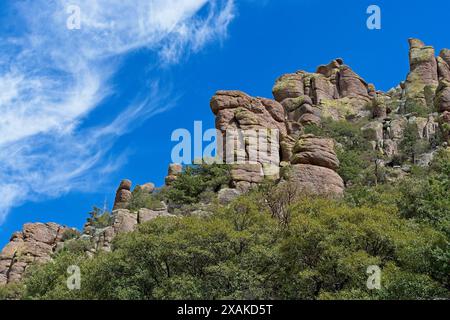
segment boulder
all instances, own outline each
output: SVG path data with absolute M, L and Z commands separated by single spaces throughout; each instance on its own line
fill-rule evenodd
M 218 193 L 218 200 L 221 205 L 226 205 L 230 203 L 242 194 L 240 190 L 229 188 L 222 188 Z
M 170 186 L 178 177 L 182 172 L 183 168 L 181 164 L 176 164 L 172 163 L 171 165 L 170 163 L 168 170 L 168 174 L 165 179 L 165 182 L 166 186 Z
M 159 217 L 173 217 L 173 215 L 169 214 L 167 208 L 166 208 L 159 210 L 153 210 L 145 208 L 143 208 L 138 211 L 138 220 L 139 224 L 141 224 L 155 219 Z
M 3 248 L 0 254 L 0 285 L 20 281 L 23 275 L 30 265 L 36 263 L 44 263 L 50 261 L 51 257 L 59 243 L 63 242 L 63 234 L 70 228 L 53 223 L 28 223 L 23 226 L 23 231 L 14 233 L 9 243 Z
M 132 194 L 130 190 L 131 190 L 132 182 L 129 180 L 122 180 L 116 192 L 116 195 L 114 203 L 113 210 L 122 209 L 123 209 L 127 208 L 132 198 Z
M 129 232 L 133 231 L 138 223 L 138 219 L 137 214 L 133 213 L 132 213 L 128 210 L 123 209 L 119 209 L 112 212 L 113 218 L 113 225 L 114 233 L 117 234 Z
M 150 194 L 154 192 L 155 188 L 155 184 L 151 183 L 147 183 L 145 184 L 144 184 L 140 186 L 139 186 L 142 192 L 144 192 Z
M 335 196 L 339 196 L 343 194 L 344 190 L 344 183 L 341 177 L 334 171 L 328 168 L 307 164 L 295 164 L 297 165 L 292 165 L 288 171 L 288 180 L 295 183 L 304 194 Z
M 334 141 L 331 139 L 322 138 L 311 135 L 305 135 L 301 136 L 295 145 L 293 152 L 294 153 L 291 159 L 291 164 L 309 164 L 324 167 L 335 170 L 339 167 L 339 161 L 336 154 L 334 150 Z
M 436 109 L 440 111 L 441 112 L 450 111 L 450 81 L 444 80 L 442 80 L 439 84 L 438 88 L 437 89 L 435 99 L 434 101 Z
M 281 102 L 288 98 L 296 98 L 303 95 L 304 93 L 303 75 L 300 73 L 295 73 L 293 74 L 286 74 L 277 79 L 272 91 L 274 97 L 276 101 Z
M 354 97 L 361 98 L 361 97 L 369 99 L 368 84 L 349 67 L 345 65 L 341 65 L 339 69 L 339 91 L 340 97 Z
M 423 42 L 417 39 L 409 39 L 410 49 L 409 57 L 410 59 L 410 71 L 407 78 L 405 86 L 406 106 L 407 112 L 410 109 L 415 109 L 418 107 L 426 108 L 428 104 L 428 100 L 432 99 L 436 88 L 438 85 L 438 68 L 434 48 L 430 46 L 425 46 Z
M 376 121 L 372 121 L 367 124 L 361 128 L 363 136 L 368 140 L 371 141 L 376 141 L 377 143 L 383 140 L 383 134 L 384 130 L 383 123 Z
M 264 173 L 261 164 L 257 163 L 255 164 L 237 164 L 232 166 L 231 173 L 232 180 L 235 182 L 247 182 L 252 184 L 257 183 L 261 183 L 264 178 Z

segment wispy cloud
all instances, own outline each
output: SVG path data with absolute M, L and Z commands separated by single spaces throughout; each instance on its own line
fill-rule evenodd
M 0 26 L 9 33 L 0 33 L 0 188 L 2 192 L 0 199 L 0 223 L 4 220 L 11 208 L 26 201 L 54 197 L 74 189 L 86 191 L 89 187 L 94 188 L 104 174 L 119 167 L 123 161 L 122 156 L 113 161 L 108 160 L 108 154 L 116 139 L 146 119 L 175 104 L 168 93 L 162 96 L 158 79 L 153 79 L 150 88 L 136 88 L 136 98 L 132 104 L 125 106 L 111 123 L 84 126 L 84 118 L 117 89 L 111 85 L 111 79 L 119 67 L 120 58 L 135 50 L 142 49 L 160 58 L 148 63 L 169 66 L 200 50 L 206 43 L 225 37 L 228 26 L 234 16 L 234 0 L 113 0 L 30 0 L 11 4 L 19 17 L 16 25 L 3 19 Z M 67 30 L 68 5 L 77 5 L 81 10 L 81 30 Z M 147 90 L 147 94 L 142 95 L 142 90 Z

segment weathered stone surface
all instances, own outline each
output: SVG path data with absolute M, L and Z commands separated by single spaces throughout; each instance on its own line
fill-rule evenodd
M 435 105 L 437 109 L 441 112 L 450 111 L 450 81 L 444 80 L 442 80 L 439 84 L 438 88 L 436 92 L 435 101 Z
M 145 184 L 144 184 L 140 186 L 139 186 L 141 191 L 147 193 L 151 194 L 152 193 L 155 191 L 155 184 L 151 183 L 147 183 Z
M 339 167 L 339 161 L 334 150 L 334 142 L 332 139 L 328 139 L 316 137 L 312 135 L 305 135 L 300 137 L 293 150 L 294 154 L 291 160 L 291 164 L 308 164 L 320 166 L 328 168 L 335 170 Z
M 390 136 L 391 139 L 400 140 L 402 139 L 404 135 L 404 131 L 407 125 L 407 120 L 404 118 L 395 118 L 397 119 L 393 119 L 390 123 L 390 128 L 389 132 Z
M 123 180 L 122 180 L 118 188 L 118 190 L 126 190 L 131 191 L 132 183 L 130 180 L 126 179 L 125 179 Z
M 233 181 L 238 182 L 259 183 L 263 181 L 264 177 L 264 173 L 261 164 L 258 163 L 254 164 L 237 164 L 232 166 L 231 172 L 231 176 Z
M 129 180 L 122 180 L 116 192 L 116 195 L 114 203 L 113 210 L 122 209 L 123 209 L 127 208 L 129 203 L 132 198 L 132 194 L 130 190 L 131 190 L 132 182 Z
M 181 164 L 176 164 L 172 163 L 174 164 L 170 164 L 168 170 L 168 174 L 165 179 L 165 182 L 166 186 L 170 186 L 178 177 L 182 172 L 183 168 Z
M 300 189 L 303 192 L 307 194 L 322 195 L 342 195 L 344 190 L 344 183 L 341 177 L 334 171 L 330 169 L 313 165 L 305 164 L 296 164 L 291 167 L 288 174 L 289 180 L 296 184 Z
M 367 140 L 379 142 L 383 140 L 383 124 L 377 121 L 373 121 L 368 123 L 368 124 L 361 128 L 363 135 Z
M 349 67 L 344 65 L 339 68 L 339 81 L 340 97 L 361 97 L 369 99 L 368 88 L 368 84 Z
M 53 223 L 28 223 L 24 225 L 23 231 L 14 233 L 10 242 L 5 246 L 0 254 L 0 285 L 18 281 L 22 279 L 23 275 L 28 267 L 34 263 L 44 263 L 51 260 L 51 256 L 56 248 L 57 244 L 63 241 L 62 236 L 69 228 Z
M 338 92 L 335 84 L 331 82 L 331 80 L 319 74 L 315 74 L 311 79 L 311 87 L 313 91 L 313 100 L 315 104 L 319 104 L 323 100 L 328 100 L 335 99 L 339 98 Z
M 450 81 L 450 67 L 446 61 L 440 56 L 436 59 L 437 62 L 439 79 L 440 81 L 445 80 Z
M 121 209 L 113 211 L 112 216 L 113 214 L 113 225 L 114 233 L 116 234 L 129 232 L 133 231 L 138 223 L 137 216 L 135 213 L 132 213 L 128 210 Z
M 281 135 L 286 133 L 284 110 L 282 105 L 273 100 L 262 98 L 253 98 L 243 92 L 237 91 L 218 91 L 213 97 L 210 104 L 211 109 L 216 116 L 216 128 L 225 134 L 227 129 L 240 129 L 244 130 L 261 129 L 265 128 L 270 129 L 278 129 Z
M 407 78 L 405 86 L 406 104 L 406 109 L 408 110 L 413 108 L 417 108 L 417 106 L 425 108 L 427 105 L 428 100 L 433 98 L 435 88 L 438 86 L 438 68 L 434 48 L 430 46 L 425 46 L 423 42 L 417 39 L 409 39 L 410 47 L 410 51 L 409 55 L 410 61 L 410 71 Z
M 236 189 L 228 188 L 222 188 L 218 193 L 218 200 L 220 204 L 225 205 L 229 204 L 231 202 L 242 194 L 242 192 Z
M 389 139 L 385 139 L 383 142 L 383 148 L 384 154 L 389 158 L 387 159 L 391 159 L 395 156 L 398 155 L 398 144 L 396 141 Z
M 426 46 L 423 42 L 417 39 L 409 39 L 410 47 L 410 56 L 409 54 L 410 61 L 410 75 L 413 75 L 418 77 L 413 79 L 409 77 L 409 80 L 420 80 L 424 84 L 432 85 L 436 85 L 438 80 L 437 68 L 437 64 L 435 56 L 435 52 L 434 48 L 430 46 Z
M 295 73 L 293 74 L 288 74 L 284 75 L 277 79 L 272 91 L 275 98 L 278 102 L 280 102 L 288 98 L 296 98 L 304 94 L 303 75 L 300 73 Z
M 304 113 L 306 114 L 301 115 L 299 119 L 298 120 L 299 123 L 303 125 L 314 125 L 319 126 L 321 122 L 321 117 L 318 116 L 314 114 L 308 113 Z
M 159 217 L 173 217 L 173 215 L 169 214 L 169 213 L 166 207 L 160 210 L 152 210 L 145 208 L 143 208 L 138 211 L 138 223 L 141 224 L 150 221 Z
M 445 48 L 440 51 L 439 57 L 450 66 L 450 50 Z
M 378 95 L 373 98 L 372 103 L 373 113 L 373 117 L 376 118 L 383 119 L 387 117 L 388 110 L 386 102 L 387 98 L 382 95 Z

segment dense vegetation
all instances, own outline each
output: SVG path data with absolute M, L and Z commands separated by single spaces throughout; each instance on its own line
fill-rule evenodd
M 56 255 L 54 262 L 31 270 L 23 284 L 0 289 L 0 298 L 51 299 L 300 299 L 431 299 L 450 298 L 450 235 L 449 228 L 450 154 L 442 151 L 428 171 L 419 171 L 396 185 L 358 186 L 350 187 L 344 199 L 305 198 L 288 182 L 276 185 L 268 181 L 258 189 L 237 199 L 228 206 L 210 205 L 211 216 L 187 216 L 183 218 L 159 218 L 140 226 L 136 232 L 121 235 L 115 239 L 113 253 L 98 253 L 92 260 L 85 257 L 85 244 L 80 240 L 72 240 L 70 245 Z M 373 264 L 382 269 L 382 290 L 369 290 L 366 286 L 367 268 Z M 67 290 L 67 269 L 71 264 L 81 267 L 81 290 Z M 191 196 L 199 195 L 198 191 L 187 188 L 194 174 L 187 170 L 185 179 L 180 179 L 177 185 L 188 201 Z M 202 190 L 221 185 L 222 171 L 212 178 L 210 169 L 196 170 L 201 182 L 206 176 L 214 184 Z
M 115 238 L 112 253 L 100 252 L 90 259 L 85 258 L 90 242 L 78 237 L 75 231 L 68 233 L 65 248 L 56 254 L 52 263 L 30 269 L 23 283 L 0 287 L 0 299 L 282 299 L 450 299 L 450 151 L 443 149 L 438 152 L 430 168 L 418 168 L 411 162 L 412 169 L 408 177 L 392 183 L 386 183 L 389 169 L 378 166 L 378 161 L 384 157 L 367 147 L 367 142 L 361 135 L 361 123 L 329 122 L 321 128 L 305 128 L 309 132 L 334 138 L 338 143 L 338 155 L 341 162 L 340 174 L 348 186 L 343 199 L 307 198 L 289 181 L 276 184 L 268 180 L 257 189 L 234 200 L 230 205 L 222 206 L 212 200 L 216 192 L 230 183 L 229 167 L 218 165 L 189 166 L 171 186 L 151 195 L 136 189 L 129 207 L 133 211 L 143 207 L 156 209 L 164 200 L 185 216 L 159 218 L 141 225 L 136 232 L 121 235 Z M 407 130 L 403 150 L 403 162 L 411 161 L 419 143 L 411 131 Z M 67 267 L 77 265 L 81 270 L 81 290 L 67 290 Z M 101 228 L 111 223 L 111 214 L 94 207 L 89 219 L 92 225 Z M 368 266 L 378 266 L 381 270 L 381 290 L 367 289 Z M 209 215 L 190 215 L 183 208 L 198 207 L 199 202 Z

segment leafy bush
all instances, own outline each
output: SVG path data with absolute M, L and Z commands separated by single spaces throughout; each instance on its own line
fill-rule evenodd
M 216 192 L 225 186 L 229 186 L 231 181 L 230 166 L 223 164 L 213 164 L 211 165 L 204 164 L 200 165 L 195 165 L 186 167 L 181 175 L 172 183 L 170 187 L 163 191 L 163 196 L 173 203 L 178 205 L 198 203 L 205 192 Z
M 401 151 L 406 159 L 402 160 L 411 160 L 414 164 L 417 156 L 426 152 L 430 150 L 431 147 L 429 142 L 422 139 L 418 136 L 418 132 L 416 124 L 408 124 L 405 129 L 404 133 L 404 137 L 399 146 Z
M 254 191 L 235 200 L 230 206 L 218 208 L 214 215 L 205 217 L 159 218 L 139 226 L 137 231 L 119 236 L 114 242 L 114 250 L 110 253 L 102 253 L 91 259 L 85 259 L 83 255 L 66 252 L 56 255 L 55 262 L 36 269 L 28 276 L 26 297 L 34 299 L 265 299 L 332 299 L 338 297 L 358 299 L 401 299 L 444 298 L 450 293 L 433 271 L 435 261 L 433 255 L 440 250 L 446 250 L 443 234 L 421 223 L 400 219 L 395 206 L 380 204 L 376 206 L 364 205 L 359 207 L 347 205 L 341 200 L 302 198 L 285 202 L 290 212 L 290 220 L 279 220 L 282 216 L 274 215 L 263 191 Z M 65 286 L 67 266 L 74 264 L 80 266 L 82 274 L 82 285 L 80 291 L 69 291 Z M 383 270 L 382 291 L 370 291 L 366 288 L 367 268 L 371 265 L 378 265 Z
M 23 284 L 19 283 L 13 283 L 11 284 L 4 285 L 4 286 L 0 285 L 0 301 L 3 300 L 18 300 L 22 298 L 24 293 L 25 288 L 24 288 Z
M 94 207 L 92 211 L 88 214 L 91 216 L 87 219 L 90 224 L 94 227 L 100 229 L 105 228 L 111 225 L 113 221 L 113 219 L 111 215 L 108 211 L 101 209 L 97 207 Z
M 324 119 L 320 127 L 316 126 L 305 126 L 305 133 L 311 133 L 320 136 L 334 139 L 337 143 L 336 153 L 340 162 L 340 166 L 337 173 L 343 178 L 345 184 L 349 186 L 353 184 L 364 185 L 376 184 L 383 180 L 381 171 L 377 172 L 377 169 L 381 169 L 376 166 L 376 161 L 380 156 L 370 148 L 368 142 L 363 135 L 361 129 L 367 122 L 366 120 L 361 120 L 357 122 L 345 121 L 334 121 L 330 119 Z
M 62 241 L 67 241 L 69 240 L 78 238 L 81 235 L 79 231 L 75 229 L 69 229 L 65 230 L 62 236 Z
M 146 208 L 152 210 L 158 210 L 163 208 L 163 205 L 161 201 L 158 196 L 158 195 L 151 194 L 139 188 L 133 189 L 132 198 L 129 204 L 128 209 L 131 211 L 137 211 L 142 208 Z

